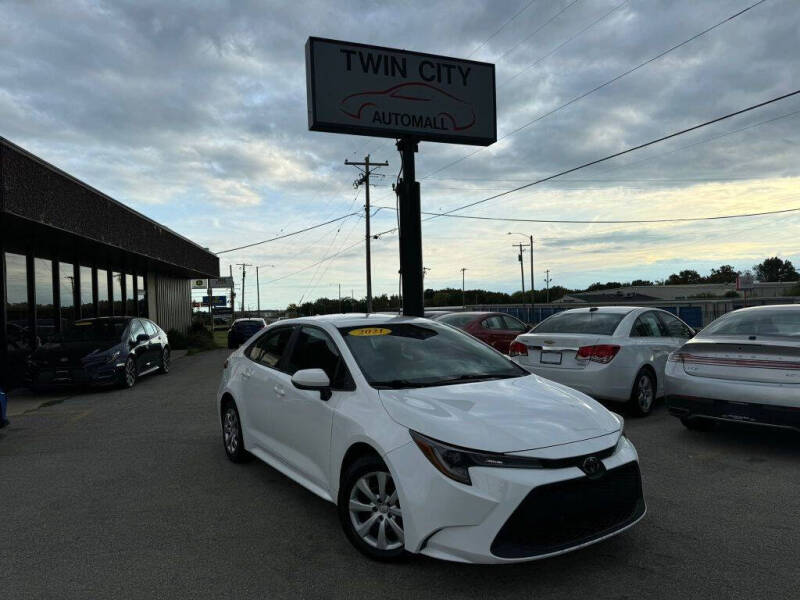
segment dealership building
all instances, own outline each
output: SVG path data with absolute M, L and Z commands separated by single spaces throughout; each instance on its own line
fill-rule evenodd
M 166 330 L 186 331 L 191 321 L 191 278 L 219 277 L 219 260 L 214 254 L 0 137 L 0 298 L 0 335 L 5 336 L 0 345 L 0 386 L 10 387 L 17 384 L 29 352 L 49 336 L 58 333 L 76 319 L 119 315 L 148 317 Z

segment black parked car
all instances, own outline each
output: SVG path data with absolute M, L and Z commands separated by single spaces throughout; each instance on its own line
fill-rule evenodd
M 261 318 L 247 318 L 245 319 L 238 319 L 234 321 L 228 332 L 228 348 L 232 350 L 236 348 L 258 331 L 266 327 L 266 322 Z
M 133 387 L 138 377 L 156 371 L 167 374 L 170 367 L 170 349 L 166 333 L 149 319 L 128 317 L 108 317 L 78 320 L 63 332 L 54 336 L 32 353 L 28 361 L 28 378 L 30 386 L 34 389 L 62 385 L 117 385 L 127 388 Z

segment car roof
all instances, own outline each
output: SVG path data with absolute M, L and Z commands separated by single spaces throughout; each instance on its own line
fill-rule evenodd
M 283 320 L 279 322 L 281 325 L 294 324 L 329 324 L 337 328 L 343 327 L 376 325 L 380 323 L 385 324 L 412 323 L 416 322 L 425 323 L 432 321 L 430 319 L 419 317 L 412 317 L 400 315 L 375 314 L 367 313 L 347 313 L 345 314 L 333 314 L 304 317 Z
M 731 312 L 741 313 L 742 312 L 757 312 L 767 310 L 800 310 L 800 304 L 778 304 L 776 305 L 766 305 L 747 307 L 741 308 Z
M 627 314 L 636 310 L 649 310 L 645 307 L 631 306 L 602 306 L 598 307 L 584 307 L 565 310 L 554 314 L 578 313 L 599 312 L 617 314 Z M 649 308 L 653 310 L 659 310 L 654 307 Z

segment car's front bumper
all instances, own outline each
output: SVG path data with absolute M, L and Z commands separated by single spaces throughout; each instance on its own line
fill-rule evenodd
M 81 386 L 85 385 L 96 386 L 112 385 L 119 381 L 119 376 L 124 368 L 124 362 L 114 361 L 115 362 L 83 367 L 72 367 L 56 368 L 43 366 L 30 369 L 28 381 L 31 386 L 44 388 L 49 387 L 72 386 Z
M 626 439 L 622 439 L 613 455 L 602 460 L 607 472 L 601 477 L 591 480 L 577 467 L 549 469 L 470 468 L 472 485 L 464 485 L 446 478 L 432 466 L 413 442 L 388 453 L 387 458 L 400 483 L 400 493 L 407 550 L 446 560 L 477 563 L 504 563 L 534 560 L 575 550 L 619 533 L 636 523 L 644 514 L 645 508 L 638 471 L 638 459 L 634 446 Z M 626 490 L 635 496 L 631 501 L 620 499 L 630 510 L 619 508 L 623 514 L 611 522 L 601 514 L 594 520 L 585 518 L 607 508 L 614 509 L 617 474 L 627 469 Z M 568 445 L 572 456 L 584 456 L 608 447 L 611 436 Z M 564 504 L 553 505 L 560 498 L 570 506 L 564 511 Z M 561 518 L 560 527 L 553 527 L 553 522 Z M 520 530 L 529 529 L 530 536 Z M 598 508 L 598 501 L 606 508 Z

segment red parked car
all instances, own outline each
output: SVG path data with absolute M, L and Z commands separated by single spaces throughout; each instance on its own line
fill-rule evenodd
M 434 320 L 457 327 L 467 332 L 501 352 L 508 354 L 511 342 L 519 335 L 526 332 L 530 329 L 525 323 L 514 317 L 504 313 L 484 312 L 460 312 L 451 313 L 437 317 Z

